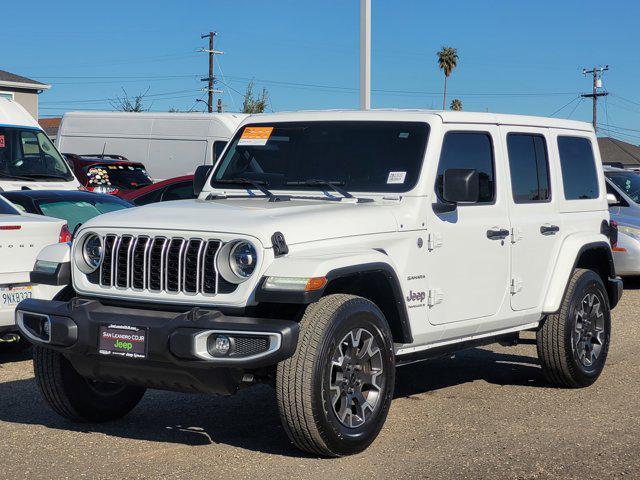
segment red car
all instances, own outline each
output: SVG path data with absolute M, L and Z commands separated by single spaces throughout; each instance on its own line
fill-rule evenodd
M 119 196 L 137 206 L 145 205 L 151 203 L 174 200 L 191 199 L 196 198 L 193 189 L 193 181 L 194 175 L 183 176 L 172 178 L 134 190 L 130 190 L 122 193 Z
M 87 190 L 116 195 L 122 197 L 128 192 L 135 191 L 153 183 L 142 163 L 129 161 L 125 157 L 117 155 L 81 155 L 65 153 L 64 155 L 78 180 Z

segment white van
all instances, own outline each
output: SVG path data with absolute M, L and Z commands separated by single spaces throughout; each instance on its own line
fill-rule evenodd
M 35 190 L 50 189 L 77 189 L 81 186 L 64 159 L 57 150 L 32 116 L 19 104 L 9 98 L 0 98 L 0 189 L 6 191 L 26 188 Z
M 213 114 L 191 113 L 121 112 L 70 112 L 63 115 L 56 142 L 58 149 L 64 153 L 73 153 L 81 155 L 121 155 L 132 161 L 143 163 L 154 180 L 160 180 L 193 173 L 198 165 L 213 164 L 216 157 L 222 150 L 239 124 L 248 115 L 233 113 L 217 113 Z

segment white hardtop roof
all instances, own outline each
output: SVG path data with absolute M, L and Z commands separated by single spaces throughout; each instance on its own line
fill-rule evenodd
M 74 111 L 66 112 L 62 117 L 77 118 L 105 118 L 138 119 L 153 120 L 157 119 L 168 120 L 212 120 L 220 122 L 227 126 L 231 131 L 235 131 L 239 123 L 249 115 L 240 113 L 201 113 L 161 112 L 130 112 L 108 111 Z
M 465 112 L 434 110 L 405 109 L 373 109 L 368 111 L 357 110 L 315 110 L 254 115 L 245 119 L 245 123 L 285 122 L 289 121 L 356 120 L 427 121 L 431 118 L 439 117 L 443 123 L 491 124 L 496 125 L 528 126 L 532 127 L 570 129 L 593 132 L 591 124 L 584 122 L 545 117 L 477 112 Z
M 31 115 L 19 104 L 13 100 L 2 97 L 0 97 L 0 125 L 22 126 L 33 127 L 41 129 L 39 125 Z

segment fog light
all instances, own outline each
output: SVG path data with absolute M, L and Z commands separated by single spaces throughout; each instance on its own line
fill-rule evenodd
M 226 355 L 229 351 L 231 347 L 231 342 L 228 336 L 221 335 L 216 336 L 212 346 L 212 355 L 222 356 Z

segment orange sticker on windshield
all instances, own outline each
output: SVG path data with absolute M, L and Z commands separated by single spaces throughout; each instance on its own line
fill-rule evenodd
M 239 141 L 238 140 L 238 145 L 243 146 L 265 146 L 273 131 L 274 127 L 246 127 L 243 132 Z

